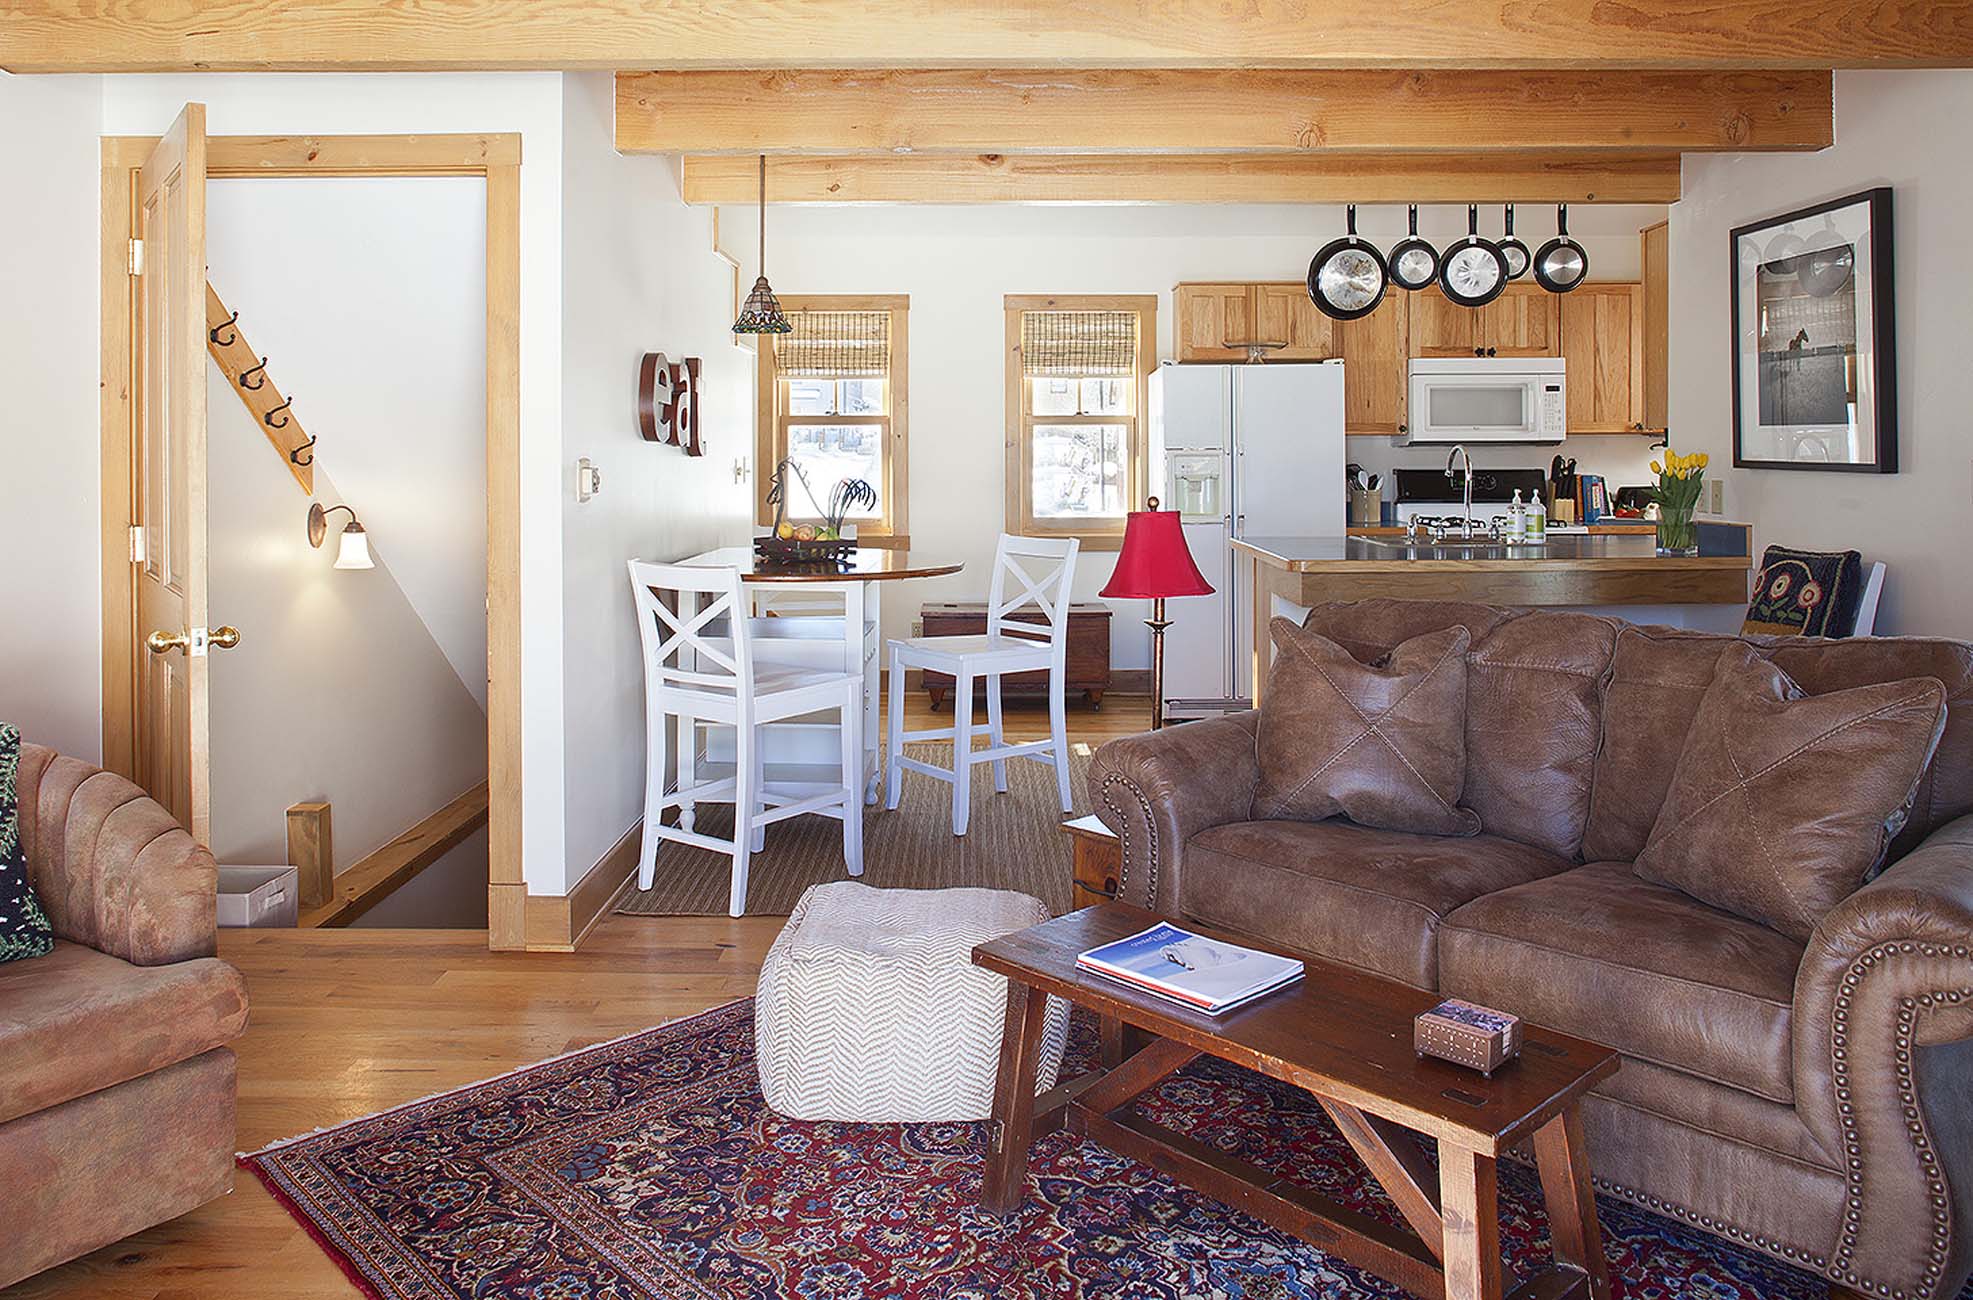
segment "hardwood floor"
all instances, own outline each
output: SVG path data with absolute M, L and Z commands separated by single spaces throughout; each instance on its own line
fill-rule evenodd
M 244 1150 L 355 1118 L 752 994 L 760 960 L 783 924 L 782 918 L 610 918 L 599 924 L 575 954 L 490 953 L 484 931 L 327 930 L 221 931 L 220 953 L 245 973 L 251 1001 L 251 1023 L 239 1042 L 238 1148 Z M 231 1196 L 3 1291 L 4 1300 L 345 1300 L 359 1293 L 252 1176 L 242 1171 Z M 1070 709 L 1070 741 L 1095 744 L 1148 727 L 1148 699 L 1106 695 L 1101 712 Z M 1046 710 L 1010 701 L 1005 723 L 1010 740 L 1046 734 Z M 914 694 L 906 725 L 915 729 L 949 725 L 950 712 L 931 714 Z M 1062 870 L 1070 871 L 1067 837 L 1063 838 Z

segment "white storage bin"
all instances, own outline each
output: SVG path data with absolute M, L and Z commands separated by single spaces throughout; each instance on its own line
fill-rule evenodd
M 298 913 L 298 872 L 294 866 L 223 866 L 218 869 L 218 924 L 223 927 L 279 928 L 296 926 Z

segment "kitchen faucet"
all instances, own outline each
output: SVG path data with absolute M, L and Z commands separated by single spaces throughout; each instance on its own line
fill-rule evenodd
M 1473 514 L 1473 468 L 1470 454 L 1462 444 L 1455 444 L 1450 451 L 1445 473 L 1448 480 L 1454 479 L 1454 462 L 1464 460 L 1463 502 L 1464 506 L 1464 532 L 1469 537 L 1475 533 Z

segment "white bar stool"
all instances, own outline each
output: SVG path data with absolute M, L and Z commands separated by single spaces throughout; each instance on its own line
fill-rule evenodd
M 755 663 L 747 607 L 736 568 L 653 564 L 635 560 L 628 562 L 645 662 L 647 734 L 644 816 L 638 880 L 641 889 L 652 887 L 658 842 L 667 839 L 732 856 L 730 916 L 744 915 L 749 861 L 769 824 L 814 811 L 843 820 L 843 853 L 849 876 L 862 875 L 862 747 L 863 681 L 860 674 Z M 777 791 L 765 781 L 758 726 L 827 709 L 841 711 L 841 787 L 803 798 Z M 698 729 L 701 723 L 733 726 L 737 743 L 732 776 L 698 780 Z M 695 831 L 693 809 L 697 802 L 732 802 L 735 808 L 733 839 L 723 841 Z M 676 789 L 666 790 L 668 719 L 676 718 Z M 681 807 L 681 826 L 663 825 L 662 813 L 673 805 Z
M 986 635 L 922 637 L 890 641 L 890 665 L 886 808 L 895 810 L 900 800 L 903 771 L 909 769 L 953 784 L 952 826 L 955 836 L 967 833 L 970 811 L 970 767 L 991 761 L 996 792 L 1007 791 L 1006 758 L 1025 757 L 1054 763 L 1062 811 L 1073 811 L 1067 755 L 1065 719 L 1065 675 L 1070 588 L 1080 541 L 1073 539 L 1035 539 L 1002 534 L 998 542 L 988 607 Z M 1050 739 L 1007 746 L 1004 739 L 1000 680 L 1004 673 L 1047 670 Z M 954 677 L 954 727 L 913 732 L 904 731 L 904 674 L 909 667 L 945 673 Z M 906 758 L 902 753 L 905 741 L 952 739 L 954 761 L 950 770 Z M 976 752 L 972 746 L 973 682 L 985 677 L 990 747 Z M 1040 609 L 1043 623 L 1008 619 L 1008 615 L 1031 603 Z M 1011 599 L 1005 595 L 1010 574 L 1022 587 Z M 1022 561 L 1040 562 L 1033 573 Z

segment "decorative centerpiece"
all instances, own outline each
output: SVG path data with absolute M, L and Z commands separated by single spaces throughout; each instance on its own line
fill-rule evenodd
M 855 527 L 845 522 L 851 511 L 876 504 L 876 490 L 863 479 L 840 479 L 830 494 L 826 509 L 817 501 L 802 469 L 791 457 L 777 464 L 766 500 L 774 509 L 774 522 L 768 532 L 753 539 L 755 554 L 762 559 L 785 564 L 846 563 L 856 548 Z M 822 518 L 818 523 L 794 523 L 786 518 L 788 478 L 791 471 Z
M 1653 461 L 1650 468 L 1658 475 L 1658 483 L 1651 493 L 1651 499 L 1659 508 L 1656 530 L 1656 549 L 1659 554 L 1670 556 L 1696 556 L 1699 550 L 1693 513 L 1703 488 L 1703 473 L 1710 460 L 1704 452 L 1680 456 L 1667 448 L 1663 464 Z

